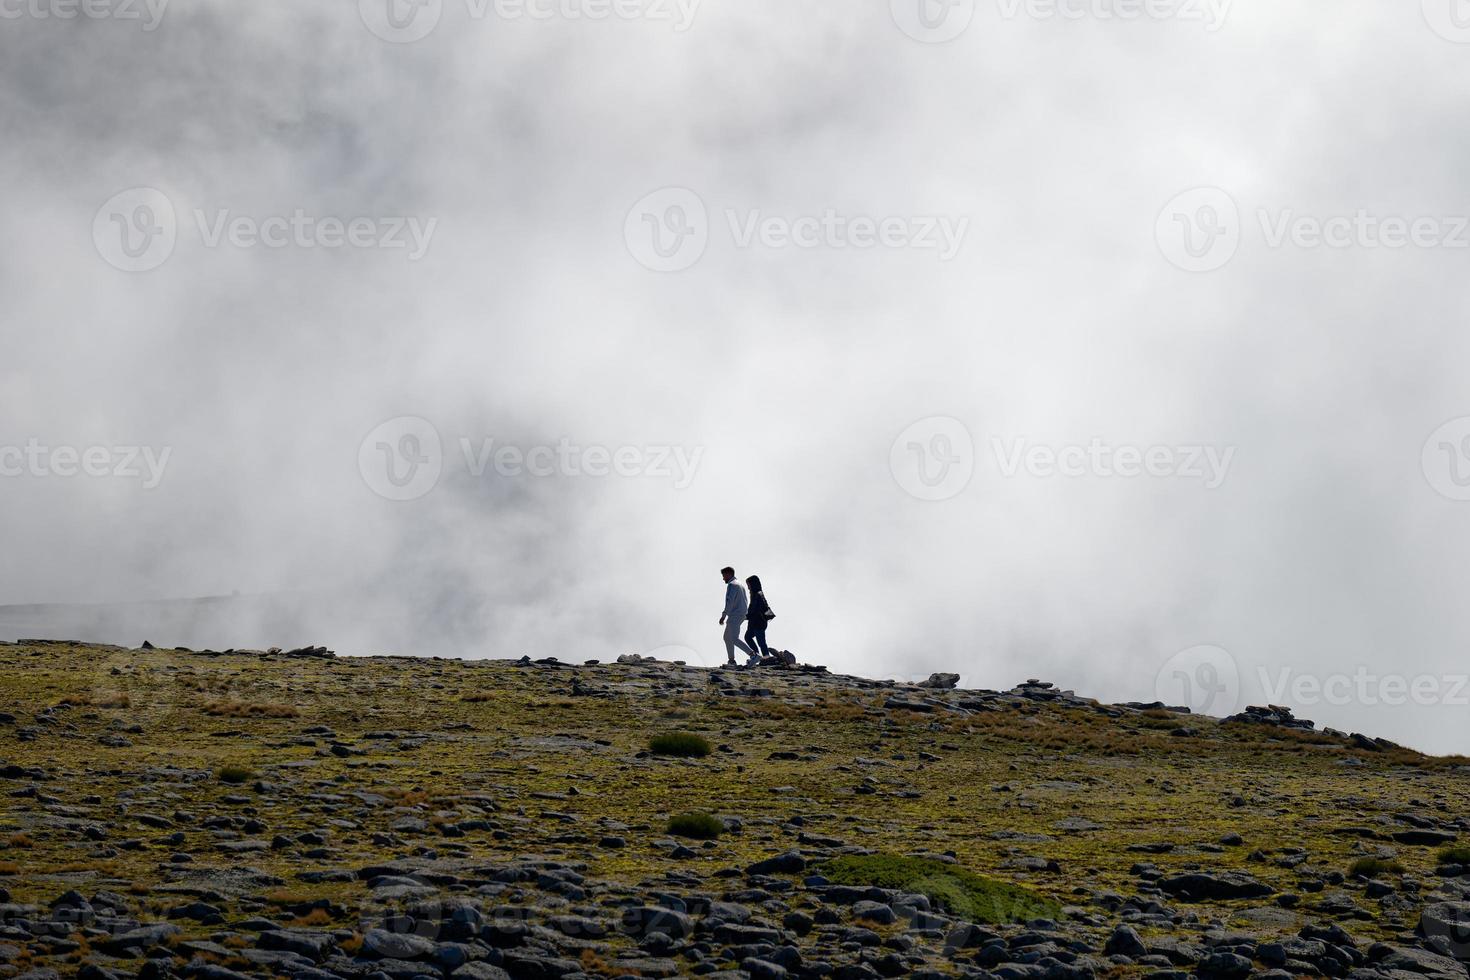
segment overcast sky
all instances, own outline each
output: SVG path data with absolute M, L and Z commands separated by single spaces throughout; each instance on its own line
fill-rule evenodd
M 219 646 L 321 643 L 343 652 L 602 659 L 634 651 L 720 662 L 721 565 L 761 574 L 776 612 L 771 643 L 844 672 L 907 678 L 950 669 L 978 688 L 1041 677 L 1106 700 L 1170 700 L 1219 714 L 1272 699 L 1320 722 L 1443 752 L 1470 752 L 1470 501 L 1466 310 L 1469 33 L 1452 0 L 1334 6 L 1187 0 L 870 0 L 842 4 L 768 0 L 335 0 L 329 3 L 0 0 L 0 231 L 9 245 L 0 261 L 0 603 L 104 603 L 238 593 L 274 598 L 226 604 L 191 622 L 53 614 L 54 633 Z

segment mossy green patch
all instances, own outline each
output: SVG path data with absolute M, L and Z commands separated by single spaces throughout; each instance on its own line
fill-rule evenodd
M 1459 845 L 1442 849 L 1437 856 L 1438 865 L 1470 865 L 1470 846 Z
M 946 912 L 976 923 L 996 924 L 1057 917 L 1061 910 L 1057 903 L 1018 886 L 979 875 L 957 866 L 931 859 L 880 854 L 843 856 L 820 865 L 817 872 L 836 884 L 896 889 L 924 895 Z

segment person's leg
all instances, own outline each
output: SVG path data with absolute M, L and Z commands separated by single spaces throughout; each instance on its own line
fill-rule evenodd
M 753 649 L 758 649 L 763 656 L 769 656 L 769 649 L 766 640 L 766 628 L 764 625 L 758 626 L 752 625 L 748 631 L 747 642 Z
M 755 623 L 751 623 L 747 625 L 745 641 L 750 650 L 751 664 L 757 663 L 761 660 L 761 655 L 758 651 L 758 639 L 759 635 Z
M 734 662 L 734 650 L 736 646 L 748 655 L 752 653 L 751 649 L 740 639 L 740 620 L 728 619 L 726 625 L 724 637 L 729 662 Z

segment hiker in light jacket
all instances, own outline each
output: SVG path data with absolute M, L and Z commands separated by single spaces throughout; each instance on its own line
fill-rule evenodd
M 748 613 L 748 600 L 744 589 L 735 578 L 734 568 L 726 567 L 721 570 L 722 577 L 726 583 L 725 603 L 723 612 L 719 621 L 724 628 L 724 641 L 727 652 L 728 665 L 736 665 L 734 651 L 737 647 L 754 659 L 755 655 L 749 646 L 740 639 L 740 628 Z

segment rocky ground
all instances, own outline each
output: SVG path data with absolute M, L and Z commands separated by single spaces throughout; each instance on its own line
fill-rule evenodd
M 333 658 L 323 650 L 192 652 L 23 641 L 0 651 L 0 977 L 409 978 L 751 977 L 756 978 L 992 977 L 1014 980 L 1342 977 L 1465 978 L 1470 952 L 1470 761 L 1429 758 L 1361 735 L 1314 731 L 1281 710 L 1263 708 L 1223 722 L 1151 705 L 1106 706 L 1034 681 L 1006 693 L 898 685 L 798 670 L 714 671 L 665 663 L 596 664 Z M 708 738 L 710 754 L 678 758 L 649 751 L 652 738 L 681 732 Z

